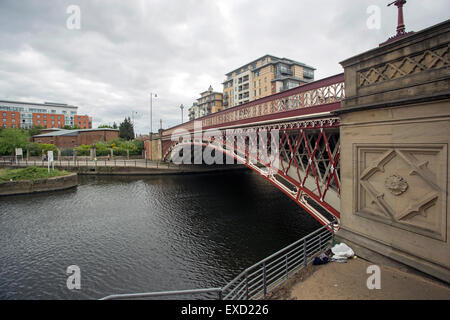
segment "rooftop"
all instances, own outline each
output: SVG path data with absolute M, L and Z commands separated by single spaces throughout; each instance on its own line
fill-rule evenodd
M 104 128 L 88 129 L 81 129 L 69 130 L 57 128 L 52 128 L 52 130 L 56 130 L 56 131 L 35 135 L 32 137 L 41 137 L 62 136 L 75 136 L 79 134 L 81 132 L 102 131 L 119 131 L 119 129 Z M 50 130 L 48 129 L 43 129 L 46 130 Z
M 251 65 L 264 58 L 270 57 L 271 61 L 259 67 L 252 68 L 251 71 L 256 70 L 267 65 L 282 62 L 282 63 L 293 64 L 299 65 L 310 69 L 316 70 L 315 68 L 294 60 L 286 58 L 281 58 L 271 55 L 267 54 L 255 60 L 245 64 L 238 68 L 226 74 L 226 76 L 228 76 L 232 75 L 232 73 L 237 71 L 244 67 Z
M 10 103 L 17 104 L 34 105 L 38 106 L 55 107 L 74 108 L 78 108 L 77 106 L 69 105 L 68 104 L 56 103 L 47 102 L 41 103 L 28 102 L 18 101 L 4 100 L 0 100 L 0 103 Z

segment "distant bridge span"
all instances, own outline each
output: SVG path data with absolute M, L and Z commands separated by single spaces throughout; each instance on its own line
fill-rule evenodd
M 332 113 L 340 108 L 345 95 L 343 74 L 339 74 L 235 107 L 178 125 L 162 132 L 161 139 L 161 150 L 163 159 L 170 161 L 172 155 L 188 145 L 210 148 L 223 153 L 246 165 L 272 183 L 308 212 L 322 224 L 327 224 L 335 218 L 339 221 L 340 217 L 340 162 L 339 118 Z M 249 151 L 250 144 L 275 151 L 277 156 L 267 163 Z M 264 145 L 257 141 L 253 141 L 249 132 L 267 132 L 270 138 L 268 143 Z M 202 134 L 213 129 L 220 130 L 224 136 L 222 140 Z M 226 130 L 233 130 L 235 136 L 231 139 L 225 137 Z M 272 137 L 277 139 L 278 151 L 269 143 Z

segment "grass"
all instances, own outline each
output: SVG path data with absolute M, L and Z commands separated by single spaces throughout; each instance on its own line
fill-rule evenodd
M 64 176 L 70 174 L 70 172 L 55 169 L 48 172 L 48 168 L 44 167 L 38 167 L 33 166 L 22 169 L 10 169 L 8 168 L 0 169 L 0 183 L 10 181 L 29 180 L 33 180 L 42 179 L 59 176 Z

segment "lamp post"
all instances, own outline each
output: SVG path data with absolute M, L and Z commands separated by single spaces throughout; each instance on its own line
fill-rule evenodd
M 149 157 L 151 161 L 152 159 L 152 103 L 153 95 L 156 99 L 157 95 L 156 93 L 150 93 L 150 125 L 149 142 Z
M 397 0 L 388 4 L 388 6 L 394 5 L 397 6 L 398 10 L 398 22 L 396 32 L 397 30 L 396 36 L 400 36 L 406 34 L 405 29 L 404 19 L 403 14 L 403 7 L 406 3 L 408 1 L 404 0 Z
M 137 137 L 136 136 L 135 127 L 135 115 L 136 115 L 139 113 L 135 111 L 132 111 L 132 117 L 131 115 L 132 123 L 134 137 L 133 138 Z
M 156 93 L 150 93 L 150 137 L 152 133 L 152 103 L 153 95 L 156 99 L 157 95 Z
M 181 123 L 183 123 L 183 113 L 184 105 L 182 104 L 180 105 L 181 113 Z

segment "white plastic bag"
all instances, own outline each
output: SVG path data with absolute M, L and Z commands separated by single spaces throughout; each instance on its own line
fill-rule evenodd
M 331 250 L 334 255 L 333 255 L 332 259 L 335 260 L 344 260 L 350 258 L 354 256 L 354 254 L 353 250 L 344 243 L 339 243 L 341 244 L 336 244 Z

